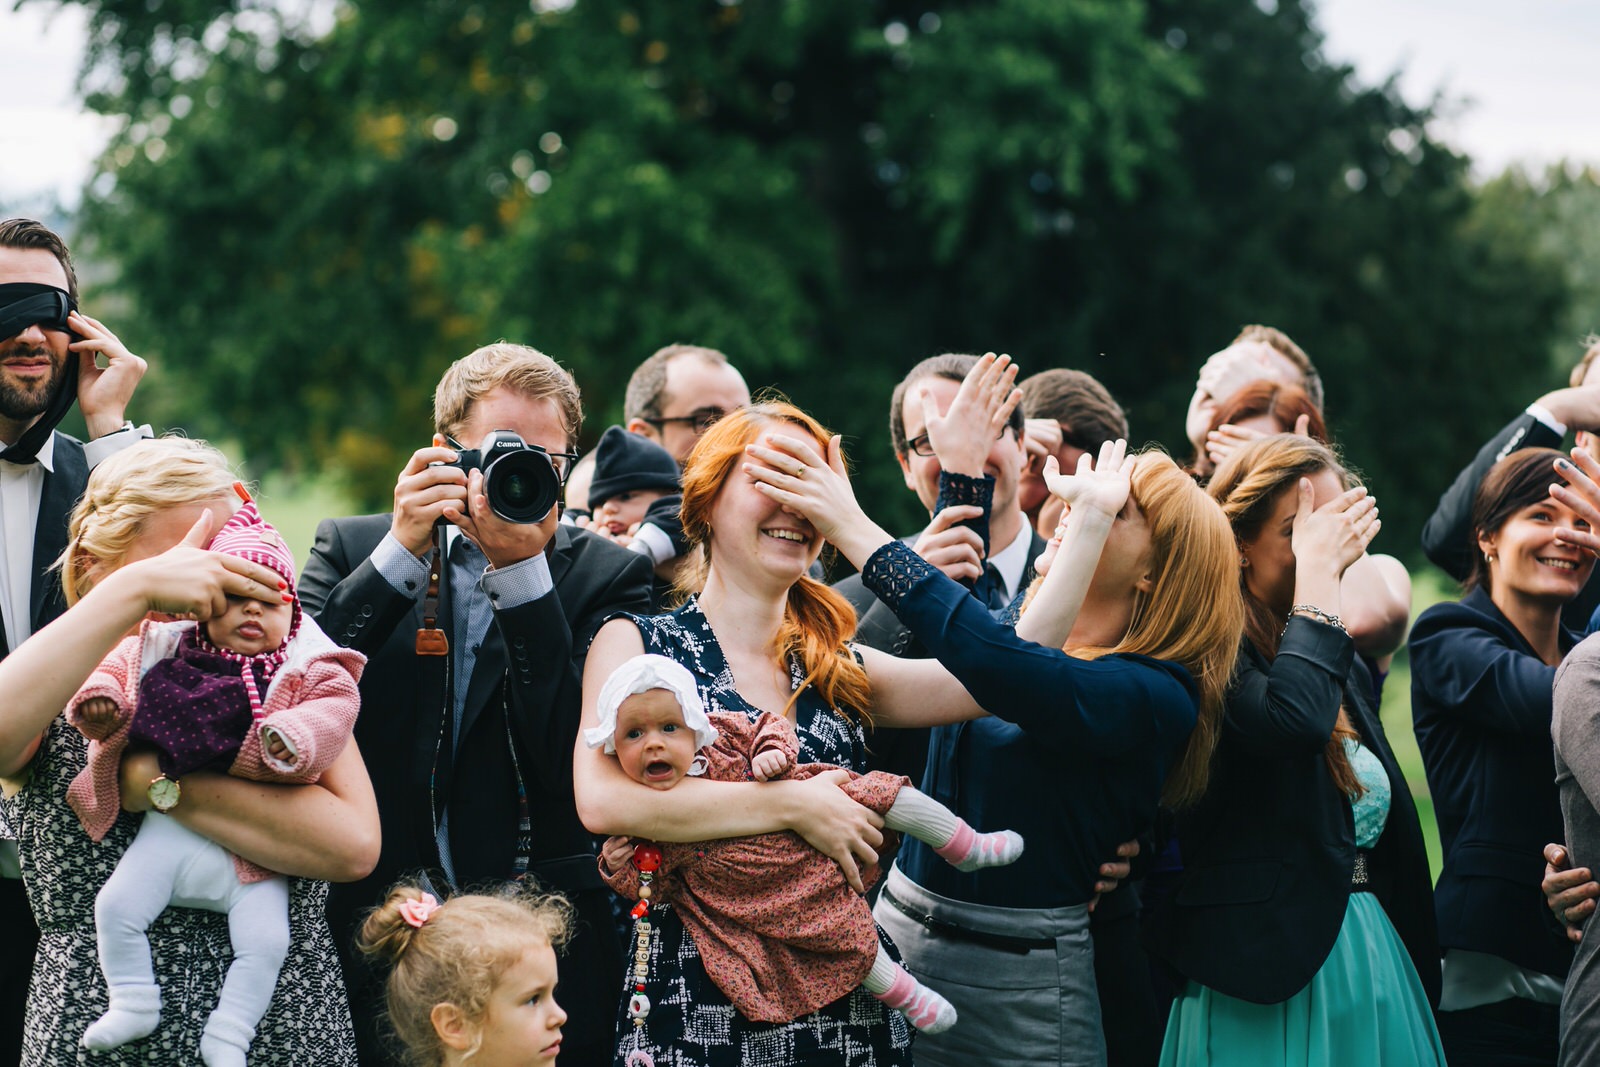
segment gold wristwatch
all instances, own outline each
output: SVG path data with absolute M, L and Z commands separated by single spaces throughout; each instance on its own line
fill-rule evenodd
M 163 774 L 151 781 L 147 791 L 148 798 L 152 806 L 157 812 L 168 813 L 176 807 L 181 798 L 181 787 L 178 780 Z

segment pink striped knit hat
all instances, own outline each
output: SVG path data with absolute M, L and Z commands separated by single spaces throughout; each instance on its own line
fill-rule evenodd
M 288 582 L 287 593 L 296 596 L 290 635 L 299 630 L 300 608 L 296 592 L 295 560 L 292 553 L 277 530 L 262 518 L 254 502 L 247 500 L 220 529 L 209 545 L 211 551 L 237 556 L 267 567 Z

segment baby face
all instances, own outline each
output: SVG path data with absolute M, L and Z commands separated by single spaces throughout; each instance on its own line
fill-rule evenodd
M 614 742 L 618 759 L 624 771 L 631 779 L 659 790 L 671 789 L 688 773 L 697 751 L 695 732 L 685 724 L 681 709 L 675 697 L 667 690 L 653 689 L 627 697 L 619 707 Z
M 254 599 L 228 595 L 226 612 L 204 623 L 207 638 L 215 645 L 245 655 L 274 651 L 281 647 L 288 634 L 292 619 L 292 604 L 282 602 L 269 604 Z
M 668 493 L 664 490 L 644 488 L 624 491 L 606 499 L 593 512 L 592 517 L 595 525 L 606 529 L 613 537 L 628 533 L 634 525 L 642 521 L 650 505 Z

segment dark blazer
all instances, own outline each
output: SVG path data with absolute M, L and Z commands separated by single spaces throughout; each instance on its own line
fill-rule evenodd
M 333 639 L 369 655 L 355 735 L 377 794 L 383 837 L 380 861 L 368 879 L 332 888 L 328 916 L 342 952 L 350 952 L 356 922 L 398 878 L 425 871 L 443 887 L 433 827 L 435 807 L 448 808 L 453 861 L 459 884 L 468 887 L 502 882 L 510 877 L 517 844 L 519 766 L 531 815 L 531 870 L 547 886 L 567 892 L 579 909 L 580 927 L 562 962 L 563 1002 L 570 1014 L 565 1049 L 575 1063 L 610 1062 L 621 950 L 610 918 L 609 897 L 596 872 L 591 838 L 577 817 L 571 779 L 572 753 L 580 720 L 582 666 L 589 642 L 600 625 L 615 611 L 649 611 L 649 560 L 581 530 L 560 525 L 547 552 L 555 591 L 530 603 L 498 613 L 476 660 L 456 750 L 452 752 L 446 727 L 448 657 L 417 656 L 413 642 L 422 617 L 422 600 L 399 594 L 368 558 L 390 528 L 390 515 L 324 520 L 298 588 L 304 605 Z M 373 974 L 352 955 L 345 960 L 363 1063 L 390 1063 L 375 1039 L 375 1009 L 382 998 Z M 452 617 L 446 568 L 439 623 L 448 633 Z
M 1459 581 L 1468 575 L 1477 549 L 1471 526 L 1471 513 L 1477 490 L 1494 463 L 1520 449 L 1540 447 L 1561 448 L 1563 441 L 1547 425 L 1524 412 L 1510 422 L 1485 444 L 1446 490 L 1422 531 L 1422 545 L 1429 560 Z M 1584 590 L 1563 609 L 1563 620 L 1568 627 L 1581 633 L 1587 629 L 1591 615 L 1600 605 L 1600 581 L 1592 575 Z
M 1555 668 L 1545 664 L 1483 589 L 1475 589 L 1457 603 L 1439 604 L 1420 615 L 1411 633 L 1412 707 L 1416 733 L 1437 815 L 1444 862 L 1435 892 L 1440 946 L 1488 953 L 1527 968 L 1564 979 L 1572 958 L 1572 947 L 1552 919 L 1539 891 L 1543 870 L 1542 845 L 1564 839 L 1551 733 Z M 1578 634 L 1563 633 L 1563 651 L 1575 645 Z
M 1270 662 L 1246 639 L 1232 686 L 1207 794 L 1197 806 L 1177 818 L 1185 868 L 1171 897 L 1153 914 L 1145 930 L 1146 948 L 1184 977 L 1231 996 L 1261 1004 L 1282 1002 L 1304 988 L 1323 964 L 1340 932 L 1348 904 L 1356 850 L 1351 802 L 1332 782 L 1323 755 L 1342 702 L 1365 746 L 1379 758 L 1389 776 L 1393 796 L 1387 824 L 1367 862 L 1376 896 L 1405 944 L 1432 1003 L 1438 1003 L 1440 975 L 1429 872 L 1415 805 L 1370 702 L 1371 685 L 1344 631 L 1297 616 L 1290 621 L 1276 658 Z

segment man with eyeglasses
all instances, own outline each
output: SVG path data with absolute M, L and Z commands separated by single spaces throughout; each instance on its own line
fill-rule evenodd
M 719 417 L 750 404 L 751 396 L 742 376 L 719 350 L 693 345 L 673 343 L 655 352 L 635 370 L 626 388 L 624 403 L 624 424 L 628 431 L 646 436 L 665 448 L 682 467 L 699 438 Z
M 919 362 L 896 387 L 891 398 L 890 423 L 891 441 L 908 489 L 914 491 L 930 515 L 930 524 L 920 533 L 903 539 L 919 554 L 950 577 L 971 587 L 996 616 L 1004 616 L 1033 577 L 1033 563 L 1047 543 L 1033 532 L 1020 508 L 1018 490 L 1025 457 L 1021 440 L 1024 422 L 1020 406 L 993 444 L 985 462 L 985 476 L 992 481 L 987 544 L 971 523 L 982 515 L 982 507 L 960 504 L 937 509 L 943 468 L 926 435 L 923 399 L 925 390 L 940 414 L 947 411 L 978 356 L 946 353 Z M 859 642 L 904 658 L 925 658 L 927 653 L 892 611 L 866 590 L 856 574 L 834 586 L 857 608 Z M 920 782 L 926 758 L 927 732 L 918 730 L 879 731 L 873 743 L 888 769 Z
M 435 441 L 414 453 L 397 480 L 393 514 L 324 520 L 299 585 L 303 604 L 331 638 L 370 657 L 360 684 L 363 710 L 354 732 L 373 782 L 384 837 L 378 867 L 362 882 L 332 887 L 327 912 L 342 951 L 362 1065 L 394 1063 L 379 1030 L 383 991 L 378 977 L 351 952 L 356 921 L 401 877 L 424 877 L 442 892 L 530 876 L 573 901 L 580 920 L 561 967 L 569 1013 L 563 1050 L 578 1063 L 609 1060 L 621 947 L 610 913 L 610 892 L 599 879 L 590 837 L 578 819 L 571 784 L 571 756 L 580 719 L 582 665 L 589 642 L 600 623 L 616 612 L 650 610 L 649 561 L 589 532 L 558 524 L 555 507 L 539 522 L 510 523 L 493 512 L 484 493 L 482 471 L 463 472 L 447 439 L 477 449 L 494 431 L 509 431 L 546 452 L 560 477 L 569 473 L 582 414 L 577 386 L 566 369 L 530 347 L 502 342 L 479 349 L 449 367 L 435 392 Z M 434 527 L 446 522 L 440 559 Z

